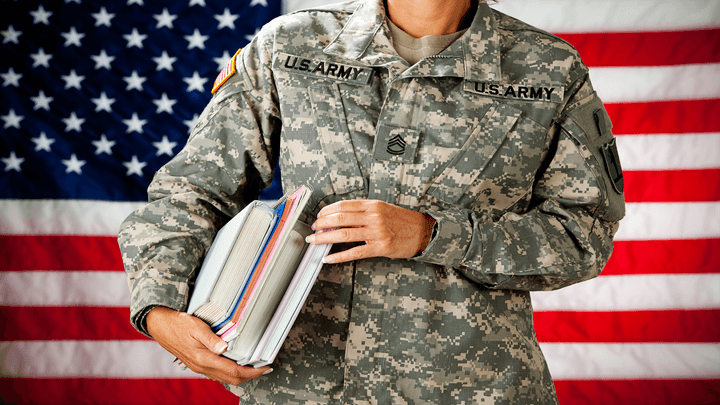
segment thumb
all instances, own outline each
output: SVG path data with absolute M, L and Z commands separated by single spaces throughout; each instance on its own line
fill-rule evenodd
M 207 325 L 203 323 L 202 327 L 198 329 L 195 338 L 202 344 L 215 354 L 221 354 L 225 352 L 228 347 L 228 343 L 224 341 L 221 337 L 212 332 L 212 331 Z

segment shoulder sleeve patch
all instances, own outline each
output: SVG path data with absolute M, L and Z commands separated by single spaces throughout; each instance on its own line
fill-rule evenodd
M 233 56 L 222 71 L 219 74 L 215 80 L 211 93 L 214 94 L 233 74 L 237 72 L 235 60 L 239 53 L 240 53 L 241 49 L 238 50 Z

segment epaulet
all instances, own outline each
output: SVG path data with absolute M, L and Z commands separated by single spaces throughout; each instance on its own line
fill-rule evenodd
M 238 49 L 237 51 L 230 60 L 225 67 L 219 74 L 215 80 L 211 93 L 214 94 L 233 74 L 237 72 L 236 67 L 236 58 L 242 49 Z

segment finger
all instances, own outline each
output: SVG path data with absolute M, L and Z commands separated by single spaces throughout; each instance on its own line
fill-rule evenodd
M 367 200 L 348 200 L 344 201 L 340 201 L 329 205 L 321 209 L 318 213 L 317 217 L 320 218 L 325 216 L 334 214 L 340 212 L 362 212 L 366 210 L 367 206 Z
M 252 367 L 241 366 L 229 359 L 213 354 L 205 349 L 203 353 L 199 353 L 194 357 L 193 361 L 200 364 L 190 368 L 214 380 L 233 385 L 237 385 L 247 381 L 261 376 L 271 371 L 270 367 L 265 367 L 256 369 Z
M 368 245 L 362 245 L 364 246 L 359 246 L 340 252 L 329 255 L 323 258 L 323 262 L 327 264 L 331 264 L 342 263 L 346 262 L 353 261 L 374 256 L 371 249 Z
M 330 228 L 359 227 L 368 225 L 370 219 L 365 213 L 357 212 L 338 212 L 323 217 L 319 217 L 311 227 L 315 230 L 322 230 Z
M 216 354 L 222 354 L 227 350 L 228 344 L 221 337 L 214 333 L 212 331 L 205 323 L 198 319 L 197 320 L 198 322 L 195 322 L 198 327 L 191 329 L 191 336 L 194 338 L 209 350 Z
M 348 243 L 365 241 L 369 239 L 372 233 L 367 228 L 362 227 L 358 228 L 342 228 L 324 232 L 315 233 L 306 237 L 306 242 L 312 244 L 323 244 Z

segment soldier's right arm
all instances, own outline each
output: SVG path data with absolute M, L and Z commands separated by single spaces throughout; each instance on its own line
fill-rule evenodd
M 219 89 L 201 115 L 185 147 L 169 162 L 157 172 L 148 189 L 150 203 L 134 212 L 122 223 L 119 234 L 119 243 L 131 293 L 131 322 L 141 332 L 149 336 L 145 320 L 151 309 L 161 306 L 180 311 L 188 304 L 190 286 L 196 276 L 196 272 L 217 231 L 249 202 L 257 198 L 259 191 L 271 184 L 276 158 L 280 127 L 276 92 L 268 72 L 261 71 L 269 64 L 270 53 L 265 51 L 264 45 L 257 38 L 234 58 L 237 71 Z

